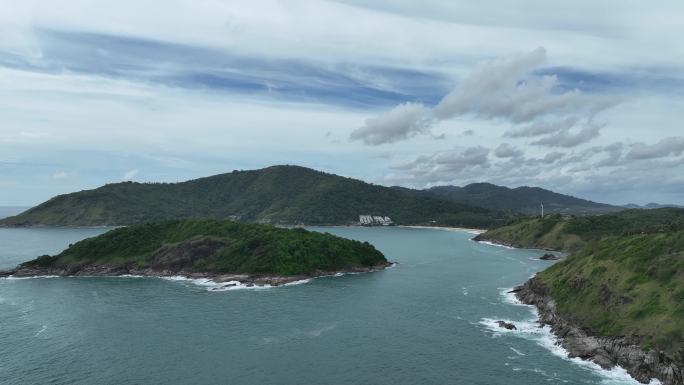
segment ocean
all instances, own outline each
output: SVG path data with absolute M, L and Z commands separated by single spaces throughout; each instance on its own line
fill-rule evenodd
M 605 371 L 590 363 L 568 359 L 547 329 L 537 327 L 534 309 L 517 303 L 506 291 L 553 263 L 539 260 L 540 251 L 512 249 L 470 241 L 473 235 L 467 232 L 393 227 L 357 228 L 310 228 L 372 243 L 397 265 L 381 272 L 320 278 L 284 287 L 212 291 L 211 283 L 200 281 L 126 277 L 0 279 L 0 384 L 486 384 L 518 385 L 553 384 L 638 384 L 622 370 Z M 75 241 L 107 231 L 101 228 L 45 229 L 0 229 L 0 268 L 7 268 L 45 253 L 57 253 Z M 510 331 L 497 327 L 496 320 L 512 321 L 519 329 Z

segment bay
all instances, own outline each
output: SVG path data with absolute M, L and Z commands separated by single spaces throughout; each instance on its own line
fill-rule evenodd
M 314 279 L 301 285 L 264 289 L 250 289 L 215 292 L 189 281 L 175 281 L 153 278 L 62 278 L 0 279 L 0 383 L 11 384 L 358 384 L 637 384 L 621 370 L 603 371 L 590 364 L 565 358 L 562 349 L 555 346 L 547 330 L 536 327 L 533 309 L 514 303 L 506 291 L 552 263 L 538 260 L 540 251 L 511 249 L 473 242 L 469 232 L 403 228 L 339 228 L 312 228 L 346 237 L 371 242 L 398 266 L 381 272 Z M 102 233 L 108 229 L 0 229 L 0 268 L 8 268 L 41 254 L 58 252 L 75 241 Z M 513 321 L 519 330 L 509 331 L 496 327 L 495 320 Z

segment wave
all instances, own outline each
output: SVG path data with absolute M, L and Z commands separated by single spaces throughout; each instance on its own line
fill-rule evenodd
M 247 284 L 236 280 L 221 282 L 214 281 L 208 278 L 190 278 L 183 276 L 170 276 L 166 277 L 159 277 L 159 278 L 170 281 L 187 282 L 201 287 L 205 287 L 207 291 L 219 291 L 244 290 L 244 289 L 259 290 L 269 289 L 277 287 L 298 285 L 307 283 L 311 281 L 311 279 L 305 279 L 289 282 L 281 285 L 275 286 L 267 284 L 268 285 L 263 285 Z
M 191 278 L 184 276 L 151 276 L 127 274 L 112 276 L 105 276 L 109 278 L 158 278 L 170 281 L 187 282 L 201 287 L 205 287 L 207 291 L 225 291 L 249 289 L 256 290 L 268 289 L 285 286 L 293 286 L 308 283 L 317 278 L 334 277 L 338 277 L 350 275 L 364 274 L 368 272 L 338 272 L 338 273 L 303 279 L 289 282 L 276 286 L 268 284 L 264 285 L 258 285 L 249 283 L 245 283 L 235 280 L 221 282 L 215 281 L 209 278 Z M 52 278 L 57 278 L 62 277 L 57 275 L 46 275 L 44 276 L 18 277 L 11 276 L 0 278 L 0 279 L 17 280 L 33 279 Z M 392 263 L 384 270 L 396 267 L 398 263 Z M 100 276 L 78 276 L 81 277 L 102 277 Z
M 12 276 L 11 276 L 0 278 L 0 279 L 13 280 L 21 280 L 38 279 L 57 278 L 61 277 L 57 275 L 42 275 L 40 276 L 18 277 Z
M 500 247 L 508 249 L 517 249 L 514 247 L 505 245 L 492 242 L 488 241 L 473 241 L 475 242 L 492 246 Z
M 41 334 L 47 330 L 47 326 L 46 325 L 42 325 L 42 327 L 34 336 L 34 337 L 38 337 Z
M 540 326 L 538 322 L 539 316 L 537 309 L 533 306 L 524 304 L 518 300 L 514 293 L 510 293 L 511 288 L 501 289 L 501 294 L 505 303 L 514 305 L 527 307 L 531 312 L 531 318 L 523 321 L 500 318 L 496 319 L 490 318 L 482 318 L 479 323 L 492 333 L 494 337 L 509 335 L 515 336 L 534 341 L 539 345 L 550 351 L 552 354 L 569 361 L 585 369 L 593 372 L 603 377 L 602 384 L 611 385 L 640 385 L 640 383 L 630 376 L 628 372 L 623 368 L 616 366 L 610 369 L 604 369 L 594 362 L 581 359 L 577 357 L 571 358 L 568 351 L 560 345 L 560 341 L 548 325 Z M 499 320 L 509 323 L 513 323 L 518 330 L 509 330 L 498 325 Z M 652 379 L 648 385 L 659 385 L 662 383 L 656 379 Z M 521 352 L 511 348 L 517 353 Z

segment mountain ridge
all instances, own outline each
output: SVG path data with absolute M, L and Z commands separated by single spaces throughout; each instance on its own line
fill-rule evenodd
M 125 182 L 110 184 L 94 189 L 59 195 L 18 215 L 0 220 L 0 226 L 115 226 L 170 219 L 198 218 L 231 219 L 279 224 L 299 224 L 337 225 L 357 223 L 360 214 L 389 216 L 396 224 L 438 224 L 448 226 L 489 227 L 501 220 L 498 213 L 486 209 L 429 197 L 418 197 L 405 194 L 390 188 L 299 166 L 279 165 L 256 170 L 237 171 L 176 183 L 147 183 Z
M 544 203 L 544 212 L 549 213 L 558 213 L 576 215 L 592 215 L 623 210 L 623 207 L 600 203 L 556 192 L 538 187 L 522 186 L 511 188 L 486 182 L 479 182 L 461 186 L 454 186 L 450 185 L 436 186 L 422 190 L 405 188 L 397 186 L 393 187 L 406 193 L 449 200 L 455 202 L 482 207 L 492 210 L 500 210 L 524 214 L 540 214 L 540 204 Z

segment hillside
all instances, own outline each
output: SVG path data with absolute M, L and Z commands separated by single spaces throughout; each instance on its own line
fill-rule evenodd
M 593 333 L 610 336 L 638 335 L 645 350 L 656 346 L 673 354 L 684 345 L 684 230 L 670 233 L 647 234 L 607 237 L 597 242 L 593 242 L 571 257 L 552 266 L 538 275 L 538 280 L 549 288 L 549 293 L 557 302 L 560 314 L 570 316 Z
M 398 188 L 402 191 L 416 195 L 434 197 L 464 204 L 487 208 L 491 210 L 500 210 L 510 212 L 528 214 L 538 214 L 540 210 L 540 203 L 544 204 L 545 213 L 559 213 L 577 215 L 593 215 L 623 210 L 625 208 L 590 201 L 536 187 L 521 186 L 513 189 L 488 183 L 474 183 L 463 187 L 453 186 L 438 186 L 423 190 L 414 190 Z
M 548 215 L 543 218 L 525 218 L 501 227 L 495 228 L 479 235 L 475 240 L 491 241 L 517 247 L 575 251 L 579 250 L 588 243 L 606 236 L 615 236 L 645 233 L 665 233 L 684 229 L 684 209 L 672 208 L 662 208 L 649 210 L 635 209 L 595 216 L 578 217 L 565 219 L 558 215 Z
M 426 197 L 409 196 L 393 189 L 297 166 L 274 166 L 265 169 L 233 172 L 179 183 L 140 183 L 128 182 L 111 184 L 95 189 L 57 196 L 21 214 L 0 220 L 0 226 L 82 226 L 123 225 L 168 219 L 199 218 L 213 218 L 218 219 L 235 218 L 245 221 L 291 224 L 347 224 L 357 222 L 360 214 L 389 216 L 397 224 L 425 224 L 433 221 L 437 224 L 452 226 L 488 227 L 497 222 L 497 214 L 482 208 Z
M 286 229 L 265 225 L 213 220 L 171 220 L 114 229 L 102 235 L 78 242 L 55 256 L 43 256 L 21 265 L 12 273 L 17 276 L 52 275 L 176 275 L 212 277 L 229 274 L 245 274 L 251 276 L 312 276 L 341 271 L 363 271 L 388 266 L 386 258 L 370 244 L 342 238 L 325 233 L 312 232 L 301 229 Z
M 571 355 L 592 360 L 605 367 L 617 364 L 625 368 L 637 379 L 645 383 L 652 377 L 657 377 L 665 384 L 681 384 L 684 365 L 684 209 L 665 208 L 648 210 L 632 210 L 592 217 L 582 217 L 565 220 L 559 215 L 523 220 L 484 233 L 476 238 L 517 246 L 570 250 L 572 254 L 539 274 L 518 289 L 518 297 L 524 302 L 538 307 L 541 321 L 551 326 Z

